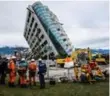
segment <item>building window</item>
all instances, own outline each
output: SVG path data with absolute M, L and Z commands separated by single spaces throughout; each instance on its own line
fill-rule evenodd
M 40 53 L 43 55 L 43 52 Z
M 66 44 L 67 47 L 70 45 Z
M 63 39 L 63 41 L 66 41 L 66 39 Z
M 36 38 L 38 36 L 37 32 L 36 34 Z
M 47 51 L 48 50 L 44 50 L 45 54 Z
M 35 44 L 35 47 L 37 47 L 37 44 Z
M 36 28 L 37 28 L 37 24 L 36 22 L 33 30 L 34 33 Z
M 44 44 L 40 45 L 43 47 L 44 47 Z
M 31 30 L 29 27 L 28 36 L 30 34 Z
M 37 28 L 38 24 L 36 23 L 35 22 L 35 27 L 33 28 Z
M 31 37 L 33 37 L 33 33 L 32 32 Z
M 40 37 L 39 39 L 38 39 L 40 43 L 41 41 Z
M 35 28 L 34 27 L 33 32 L 35 32 Z
M 54 55 L 54 53 L 52 51 L 50 54 L 50 57 L 53 57 Z
M 26 38 L 28 39 L 28 35 Z
M 36 48 L 38 45 L 38 41 L 35 46 Z
M 29 13 L 28 17 L 30 18 L 31 14 L 30 10 Z
M 45 40 L 43 44 L 46 45 L 48 43 L 47 40 L 46 41 Z
M 39 27 L 37 30 L 38 34 L 40 34 L 41 30 Z
M 35 40 L 33 39 L 32 43 L 34 43 Z
M 34 20 L 33 16 L 32 19 L 32 21 L 30 25 L 30 27 L 32 27 Z
M 32 27 L 32 23 L 31 22 L 30 27 Z
M 44 37 L 44 35 L 43 35 L 39 38 L 43 39 Z
M 32 24 L 34 22 L 34 18 L 32 16 Z
M 60 28 L 57 28 L 57 31 L 60 31 Z
M 28 34 L 29 36 L 29 31 Z
M 27 21 L 29 24 L 29 17 Z
M 32 50 L 35 51 L 34 47 Z

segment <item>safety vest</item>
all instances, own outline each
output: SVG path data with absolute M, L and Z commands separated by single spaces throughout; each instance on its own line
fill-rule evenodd
M 12 59 L 9 63 L 8 68 L 12 70 L 15 70 L 16 69 L 16 65 L 15 65 L 13 60 Z
M 36 71 L 37 67 L 36 63 L 35 62 L 31 62 L 29 65 L 29 70 L 32 71 Z

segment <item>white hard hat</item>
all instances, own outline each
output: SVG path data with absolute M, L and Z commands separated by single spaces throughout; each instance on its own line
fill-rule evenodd
M 35 59 L 31 59 L 31 61 L 35 61 Z
M 38 61 L 41 61 L 42 59 L 40 57 Z
M 13 56 L 10 58 L 14 59 L 17 57 Z
M 20 59 L 23 61 L 25 61 L 25 58 Z

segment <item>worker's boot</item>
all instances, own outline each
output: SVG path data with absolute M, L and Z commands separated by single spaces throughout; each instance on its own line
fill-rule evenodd
M 27 84 L 23 84 L 23 88 L 27 88 Z
M 12 88 L 13 87 L 16 87 L 14 83 L 11 83 Z

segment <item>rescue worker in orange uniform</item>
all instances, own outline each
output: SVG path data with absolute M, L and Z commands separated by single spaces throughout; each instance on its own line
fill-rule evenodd
M 36 77 L 37 65 L 34 59 L 31 59 L 31 62 L 29 63 L 28 68 L 29 69 L 29 84 L 32 85 L 32 83 L 36 86 L 35 76 Z M 33 80 L 32 80 L 33 79 Z M 32 82 L 33 81 L 33 82 Z
M 15 87 L 15 83 L 16 75 L 16 64 L 15 64 L 13 59 L 12 58 L 9 62 L 8 68 L 9 70 L 9 87 Z
M 19 61 L 18 70 L 20 82 L 20 86 L 23 88 L 27 86 L 26 76 L 27 68 L 27 61 L 26 63 L 25 58 L 22 58 L 20 62 Z

